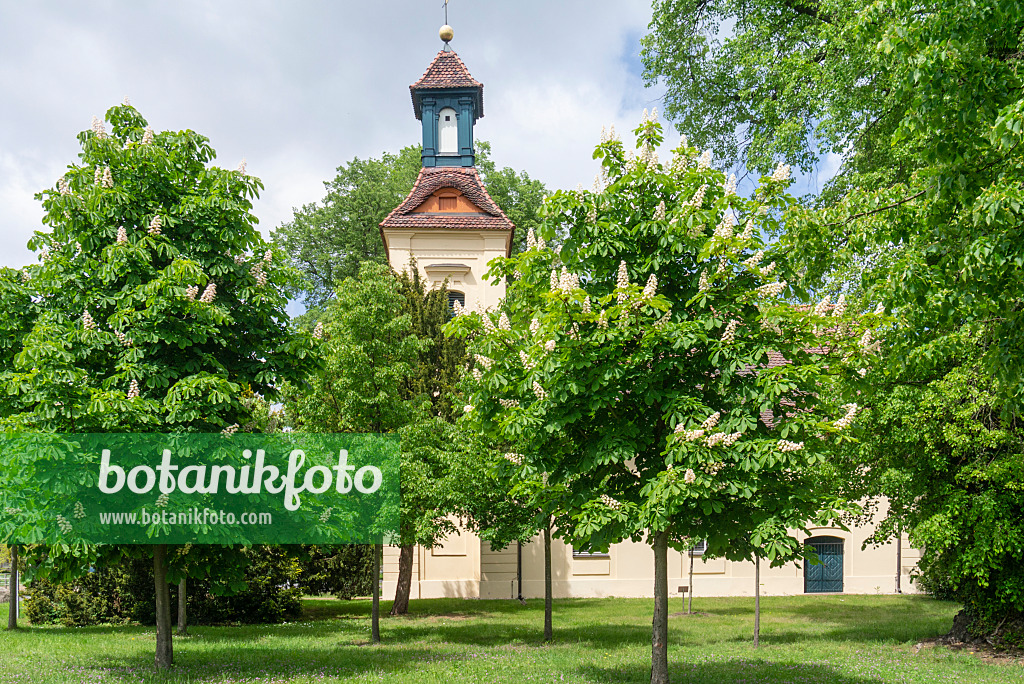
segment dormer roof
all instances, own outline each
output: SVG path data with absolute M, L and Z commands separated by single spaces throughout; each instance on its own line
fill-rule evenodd
M 489 195 L 475 167 L 423 167 L 413 188 L 407 198 L 380 223 L 381 229 L 448 229 L 513 231 L 514 225 Z M 446 188 L 453 188 L 472 205 L 472 211 L 425 211 L 421 208 L 435 193 Z
M 483 118 L 483 84 L 474 79 L 470 74 L 462 61 L 454 51 L 448 50 L 441 50 L 419 80 L 410 86 L 410 90 L 415 114 L 417 119 L 422 119 L 422 111 L 421 96 L 432 91 L 469 89 L 475 91 L 474 95 L 476 99 L 476 118 Z

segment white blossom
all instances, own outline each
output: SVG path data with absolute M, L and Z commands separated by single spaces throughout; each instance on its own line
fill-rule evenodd
M 771 274 L 775 269 L 777 265 L 776 262 L 773 261 L 761 270 L 760 273 L 763 276 L 767 276 Z
M 699 281 L 699 291 L 703 292 L 708 290 L 710 286 L 708 272 L 706 269 L 702 271 Z
M 816 306 L 814 312 L 814 316 L 825 316 L 829 310 L 830 306 L 830 298 L 826 295 Z
M 191 285 L 186 287 L 186 298 L 190 301 L 194 301 L 199 294 L 199 287 L 195 285 Z
M 731 174 L 723 183 L 723 188 L 725 196 L 728 197 L 735 195 L 737 190 L 737 182 L 735 174 Z
M 535 368 L 536 364 L 529 357 L 524 351 L 520 350 L 519 353 L 519 357 L 522 364 L 527 370 L 531 370 Z
M 885 304 L 879 303 L 874 311 L 874 314 L 880 316 L 880 315 L 884 315 L 886 313 L 886 309 L 884 305 Z
M 730 320 L 727 325 L 726 329 L 721 339 L 723 343 L 729 344 L 735 340 L 735 335 L 738 322 L 737 320 Z
M 508 452 L 503 455 L 503 458 L 514 465 L 519 466 L 523 466 L 523 459 L 522 455 L 512 452 Z
M 200 302 L 204 303 L 209 304 L 213 302 L 216 295 L 216 283 L 210 281 L 204 290 L 200 298 Z
M 689 202 L 685 203 L 698 209 L 702 208 L 708 186 L 705 184 L 699 188 L 692 199 Z
M 617 275 L 616 287 L 621 290 L 627 288 L 629 285 L 629 278 L 626 263 L 623 259 L 619 265 Z M 621 304 L 628 298 L 627 292 L 619 292 L 617 295 L 617 302 Z
M 721 416 L 721 412 L 715 412 L 710 416 L 702 423 L 702 427 L 706 430 L 710 430 L 717 426 L 719 422 Z
M 473 406 L 468 404 L 463 407 L 464 412 L 467 413 L 473 411 Z
M 131 381 L 129 389 L 125 398 L 132 399 L 139 397 L 140 393 L 140 388 L 137 380 L 133 378 Z
M 324 327 L 322 321 L 317 321 L 312 332 L 312 337 L 319 340 L 323 338 L 324 331 Z
M 556 347 L 556 341 L 552 339 L 545 342 L 544 347 L 545 351 L 549 353 L 553 352 Z
M 859 406 L 855 403 L 845 404 L 842 408 L 846 411 L 844 417 L 834 422 L 834 426 L 840 429 L 844 429 L 850 426 L 859 410 Z
M 92 331 L 96 330 L 96 323 L 91 315 L 88 310 L 84 310 L 81 318 L 83 325 L 84 329 L 88 331 Z
M 543 238 L 539 238 L 538 241 L 537 245 L 537 249 L 541 251 L 545 250 L 547 248 L 547 244 L 545 240 Z
M 599 329 L 604 330 L 608 329 L 608 324 L 606 312 L 603 308 L 600 312 L 597 324 Z
M 493 360 L 487 357 L 483 356 L 479 354 L 475 354 L 474 357 L 477 364 L 482 367 L 486 370 L 490 370 L 493 364 Z
M 234 261 L 236 265 L 241 265 L 245 263 L 246 259 L 246 254 L 238 254 L 234 256 Z
M 243 175 L 247 175 L 247 163 L 245 158 L 243 157 L 237 168 L 237 172 Z
M 591 314 L 591 300 L 588 294 L 584 299 L 582 306 L 582 312 L 587 314 Z
M 764 251 L 759 249 L 756 253 L 741 263 L 746 267 L 751 270 L 757 267 L 763 258 L 764 256 Z
M 67 178 L 63 176 L 59 178 L 57 183 L 59 191 L 61 195 L 66 195 L 71 194 L 70 187 L 66 179 Z
M 613 510 L 618 510 L 621 506 L 619 501 L 605 494 L 601 494 L 601 499 L 602 503 Z
M 101 185 L 105 188 L 109 189 L 114 187 L 114 182 L 111 170 L 109 166 L 105 166 L 103 172 Z
M 534 249 L 537 245 L 537 241 L 535 232 L 533 228 L 529 228 L 527 235 L 527 249 Z
M 790 178 L 791 167 L 785 163 L 780 163 L 772 174 L 771 179 L 774 181 L 784 181 Z
M 489 314 L 485 310 L 481 315 L 484 328 L 487 333 L 492 333 L 496 331 L 494 324 Z
M 161 217 L 158 215 L 154 216 L 149 225 L 147 231 L 149 235 L 153 236 L 157 236 L 161 235 L 162 231 L 162 226 L 163 222 Z
M 499 402 L 502 407 L 508 410 L 509 409 L 516 408 L 520 407 L 520 402 L 515 399 L 499 399 Z
M 704 151 L 698 159 L 698 170 L 705 170 L 711 167 L 712 159 L 712 152 L 709 150 Z
M 692 469 L 688 468 L 685 473 L 683 479 L 686 484 L 692 484 L 695 482 L 696 478 L 695 472 Z
M 61 515 L 57 515 L 56 518 L 60 530 L 63 534 L 67 534 L 71 532 L 73 528 L 71 524 L 66 518 Z
M 502 312 L 499 318 L 498 327 L 499 329 L 507 331 L 511 330 L 510 322 L 505 312 Z
M 733 228 L 735 225 L 735 217 L 731 211 L 726 211 L 722 220 L 716 228 L 713 235 L 718 238 L 727 240 L 732 238 L 734 234 Z
M 597 221 L 597 206 L 590 206 L 587 211 L 586 220 L 588 225 L 595 225 Z
M 713 447 L 722 442 L 727 436 L 723 433 L 714 433 L 706 436 L 705 442 L 708 447 Z
M 263 269 L 263 262 L 257 262 L 250 270 L 250 274 L 255 278 L 259 287 L 264 287 L 267 282 L 267 276 Z
M 91 128 L 96 137 L 103 139 L 108 138 L 105 127 L 105 123 L 93 115 L 92 120 Z
M 101 168 L 97 167 L 94 172 L 94 184 L 97 186 L 102 186 L 103 176 L 103 172 Z
M 17 515 L 21 513 L 22 509 L 18 508 L 9 507 L 5 507 L 4 511 L 6 515 Z
M 549 283 L 551 291 L 557 290 L 559 286 L 559 275 L 557 269 L 552 269 L 549 279 Z
M 746 223 L 743 231 L 740 236 L 740 240 L 746 241 L 750 240 L 753 236 L 754 232 L 754 224 L 753 219 L 748 219 Z
M 141 142 L 143 145 L 152 144 L 154 137 L 154 133 L 153 129 L 148 125 L 145 129 Z
M 483 378 L 483 375 L 479 368 L 473 368 L 471 372 L 474 379 L 478 382 L 482 382 Z
M 670 322 L 672 313 L 670 309 L 661 317 L 654 323 L 654 327 L 661 327 L 667 323 Z
M 114 333 L 119 342 L 122 346 L 129 347 L 133 344 L 133 340 L 125 335 L 121 330 L 115 330 Z
M 124 226 L 120 226 L 117 231 L 116 242 L 119 244 L 127 243 L 128 239 L 127 232 Z
M 226 427 L 221 431 L 223 435 L 230 436 L 236 433 L 240 427 L 237 423 Z
M 167 493 L 163 493 L 156 499 L 155 506 L 158 508 L 164 508 L 168 505 L 169 501 L 169 496 Z
M 763 285 L 757 288 L 756 291 L 759 297 L 764 298 L 768 298 L 777 296 L 783 292 L 787 286 L 786 280 L 781 282 L 771 283 Z
M 333 515 L 333 507 L 329 507 L 323 511 L 323 512 L 319 517 L 320 523 L 327 523 Z
M 726 435 L 721 442 L 726 446 L 732 446 L 743 434 L 739 432 Z
M 530 324 L 529 329 L 532 334 L 536 334 L 540 328 L 540 323 L 537 318 L 533 318 Z
M 794 452 L 803 449 L 804 443 L 800 442 L 798 443 L 786 440 L 779 440 L 777 444 L 780 451 L 785 452 Z
M 833 317 L 841 317 L 845 314 L 846 308 L 846 301 L 845 294 L 841 294 L 837 300 L 833 308 L 832 313 Z
M 655 274 L 651 274 L 643 290 L 642 295 L 643 299 L 650 299 L 654 297 L 657 291 L 658 280 Z
M 548 394 L 540 384 L 536 381 L 533 381 L 532 388 L 534 393 L 538 400 L 543 400 L 547 398 Z

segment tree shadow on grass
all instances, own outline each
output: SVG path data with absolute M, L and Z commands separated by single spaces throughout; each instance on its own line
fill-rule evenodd
M 817 664 L 801 664 L 779 663 L 760 660 L 733 659 L 724 662 L 714 663 L 688 663 L 670 660 L 670 680 L 676 684 L 722 684 L 728 682 L 756 682 L 768 684 L 788 684 L 795 681 L 804 684 L 881 684 L 882 679 L 845 675 L 830 667 Z M 644 683 L 650 681 L 650 665 L 637 665 L 604 668 L 593 665 L 583 665 L 575 669 L 576 674 L 591 681 L 621 684 L 629 682 Z

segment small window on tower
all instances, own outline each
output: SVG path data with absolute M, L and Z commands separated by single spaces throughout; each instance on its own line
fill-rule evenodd
M 444 155 L 458 155 L 458 127 L 457 114 L 455 110 L 451 108 L 444 108 L 439 112 L 438 129 L 438 153 Z
M 457 198 L 454 196 L 441 196 L 439 199 L 439 207 L 440 211 L 455 211 L 457 207 Z

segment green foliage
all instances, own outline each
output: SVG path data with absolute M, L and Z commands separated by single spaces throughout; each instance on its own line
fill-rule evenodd
M 305 302 L 311 308 L 323 307 L 333 296 L 335 288 L 346 278 L 357 277 L 362 261 L 388 264 L 378 224 L 408 196 L 422 167 L 420 145 L 404 147 L 396 154 L 384 153 L 378 158 L 356 159 L 339 167 L 335 179 L 325 182 L 327 193 L 319 203 L 308 204 L 295 211 L 293 219 L 276 230 L 274 239 L 306 277 Z M 490 158 L 490 144 L 478 141 L 476 166 L 492 197 L 518 228 L 513 250 L 521 249 L 526 231 L 539 223 L 538 210 L 547 191 L 540 182 L 529 178 L 528 174 L 505 167 L 499 170 Z
M 343 545 L 339 546 L 308 546 L 295 553 L 302 570 L 299 580 L 304 593 L 311 595 L 334 595 L 339 598 L 344 599 L 370 595 L 372 588 L 372 547 L 364 545 Z
M 606 140 L 596 150 L 609 182 L 599 193 L 558 192 L 546 204 L 545 238 L 564 226 L 568 231 L 560 252 L 538 247 L 494 264 L 492 275 L 509 279 L 509 291 L 499 312 L 461 316 L 451 324 L 456 333 L 472 338 L 478 376 L 466 410 L 476 429 L 496 442 L 522 447 L 521 464 L 505 466 L 509 477 L 546 473 L 549 484 L 566 488 L 572 496 L 558 504 L 572 514 L 573 526 L 559 531 L 576 545 L 602 549 L 624 538 L 638 539 L 650 532 L 668 531 L 675 547 L 684 548 L 686 537 L 707 538 L 709 554 L 748 559 L 754 551 L 778 565 L 802 553 L 788 530 L 832 517 L 840 504 L 818 476 L 829 443 L 849 439 L 835 423 L 845 411 L 823 402 L 820 391 L 838 375 L 858 378 L 857 368 L 870 364 L 870 354 L 855 344 L 863 329 L 879 319 L 791 306 L 781 296 L 792 273 L 787 251 L 766 247 L 759 235 L 779 233 L 778 215 L 794 203 L 785 193 L 782 174 L 764 178 L 755 199 L 745 200 L 692 147 L 680 147 L 670 163 L 657 162 L 662 127 L 647 119 L 637 130 L 639 157 L 627 154 L 618 140 Z M 774 411 L 774 428 L 767 427 L 758 416 Z M 733 216 L 748 226 L 741 234 L 733 230 Z M 768 366 L 777 353 L 789 363 Z
M 126 558 L 117 563 L 96 568 L 72 582 L 56 583 L 43 579 L 33 580 L 29 586 L 30 597 L 24 603 L 25 614 L 33 625 L 58 624 L 66 626 L 137 623 L 154 624 L 155 610 L 151 596 L 153 592 L 152 561 L 139 558 Z M 255 547 L 241 551 L 247 565 L 239 591 L 228 594 L 208 581 L 190 580 L 188 586 L 188 616 L 191 624 L 242 623 L 274 623 L 300 614 L 302 589 L 294 585 L 302 574 L 298 562 L 283 549 L 276 547 Z M 172 590 L 172 610 L 177 611 L 176 586 Z

